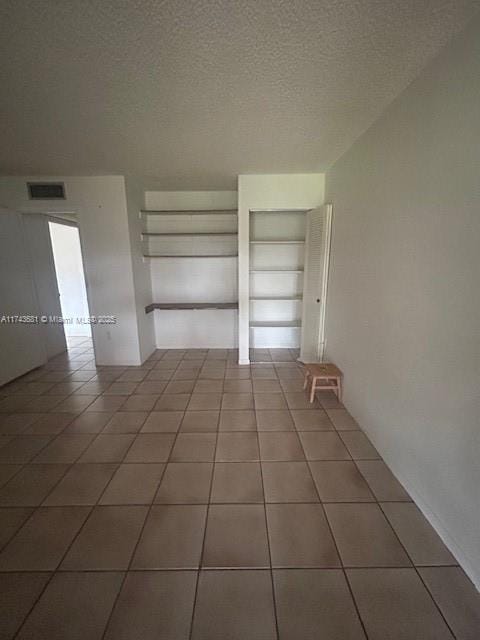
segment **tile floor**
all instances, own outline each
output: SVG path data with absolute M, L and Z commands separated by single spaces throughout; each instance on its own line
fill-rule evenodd
M 320 393 L 312 406 L 307 401 L 295 352 L 284 350 L 255 350 L 251 367 L 238 367 L 233 350 L 159 350 L 141 367 L 95 367 L 90 340 L 71 339 L 70 351 L 0 390 L 0 638 L 145 640 L 154 639 L 329 639 L 413 640 L 472 639 L 480 637 L 480 601 L 477 592 L 348 412 L 329 393 Z

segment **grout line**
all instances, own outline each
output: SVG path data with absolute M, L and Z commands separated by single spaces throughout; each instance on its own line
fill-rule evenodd
M 189 640 L 191 640 L 193 632 L 194 619 L 197 603 L 199 585 L 201 572 L 203 569 L 203 560 L 204 556 L 207 531 L 213 487 L 215 472 L 216 458 L 219 434 L 220 416 L 220 410 L 217 417 L 217 428 L 213 456 L 212 472 L 210 482 L 208 499 L 208 503 L 206 507 L 205 521 L 202 544 L 195 586 L 189 634 Z M 223 379 L 223 389 L 225 384 L 225 376 Z

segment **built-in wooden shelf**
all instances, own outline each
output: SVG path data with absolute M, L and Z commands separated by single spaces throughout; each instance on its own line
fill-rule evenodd
M 142 232 L 142 236 L 156 236 L 154 237 L 163 236 L 168 236 L 172 237 L 179 236 L 193 237 L 202 236 L 234 236 L 238 235 L 237 232 Z
M 297 295 L 293 296 L 257 296 L 259 297 L 254 296 L 249 299 L 252 301 L 295 301 L 302 300 L 303 296 L 301 295 Z
M 293 269 L 287 268 L 282 268 L 272 269 L 268 268 L 270 269 L 252 269 L 251 268 L 250 273 L 265 273 L 263 274 L 272 273 L 301 273 L 305 270 L 302 268 Z
M 237 215 L 238 209 L 229 209 L 227 210 L 142 210 L 141 213 L 149 215 L 165 215 L 169 216 L 192 215 Z
M 250 243 L 252 245 L 301 245 L 305 244 L 305 240 L 251 240 Z
M 297 327 L 301 327 L 301 319 L 286 321 L 250 321 L 250 327 L 257 327 L 274 328 Z
M 197 302 L 181 303 L 173 302 L 171 303 L 152 303 L 145 307 L 145 313 L 149 313 L 156 309 L 165 310 L 171 310 L 216 309 L 238 309 L 238 302 Z
M 185 258 L 230 258 L 237 257 L 239 254 L 206 254 L 204 255 L 200 254 L 190 255 L 168 254 L 143 254 L 143 257 L 148 258 L 176 258 L 174 259 L 180 258 L 184 259 Z

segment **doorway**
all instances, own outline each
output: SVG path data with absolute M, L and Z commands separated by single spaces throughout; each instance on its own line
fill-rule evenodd
M 90 316 L 86 290 L 86 286 L 78 227 L 74 223 L 49 221 L 49 226 L 55 267 L 57 278 L 62 316 L 66 320 L 64 326 L 67 339 L 74 337 L 91 337 L 91 326 L 88 320 Z

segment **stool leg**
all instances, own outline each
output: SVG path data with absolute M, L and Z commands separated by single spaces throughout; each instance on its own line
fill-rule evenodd
M 312 380 L 310 396 L 310 403 L 313 403 L 315 396 L 316 381 L 316 377 L 312 376 Z
M 305 375 L 303 387 L 304 391 L 306 389 L 308 384 L 309 372 L 307 371 L 306 370 Z
M 341 402 L 343 393 L 342 392 L 342 378 L 340 377 L 338 378 L 337 379 L 337 387 L 338 391 L 337 396 L 339 401 Z

